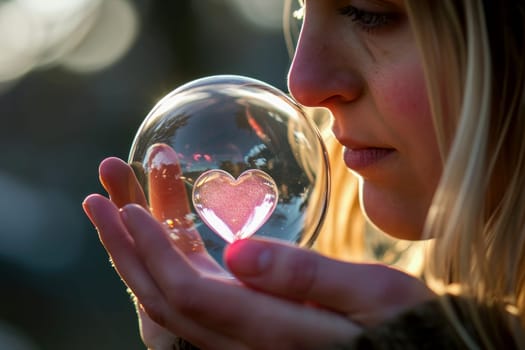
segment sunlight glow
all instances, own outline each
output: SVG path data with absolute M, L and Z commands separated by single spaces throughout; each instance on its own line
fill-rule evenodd
M 138 19 L 133 7 L 128 2 L 121 0 L 104 1 L 92 29 L 78 47 L 64 57 L 61 61 L 64 66 L 70 69 L 80 72 L 89 72 L 99 70 L 104 68 L 119 60 L 130 48 L 134 41 L 138 33 Z
M 120 58 L 128 51 L 138 32 L 138 17 L 134 8 L 127 0 L 113 0 L 109 1 L 97 0 L 13 0 L 0 3 L 0 75 L 0 84 L 18 79 L 32 70 L 43 67 L 61 65 L 68 69 L 79 72 L 90 72 L 105 68 Z

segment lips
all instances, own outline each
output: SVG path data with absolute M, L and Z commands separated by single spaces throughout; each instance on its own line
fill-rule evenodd
M 393 149 L 383 148 L 368 147 L 366 148 L 345 148 L 344 153 L 344 161 L 347 167 L 359 173 L 367 169 L 372 167 L 391 155 L 394 151 Z

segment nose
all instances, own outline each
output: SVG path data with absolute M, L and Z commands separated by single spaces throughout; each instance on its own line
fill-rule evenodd
M 335 103 L 355 101 L 363 92 L 363 81 L 354 62 L 352 62 L 350 49 L 346 50 L 341 47 L 341 41 L 336 38 L 337 34 L 331 31 L 330 25 L 326 26 L 306 16 L 303 21 L 303 25 L 292 63 L 288 75 L 288 85 L 290 93 L 300 104 L 310 107 L 323 107 L 330 108 Z

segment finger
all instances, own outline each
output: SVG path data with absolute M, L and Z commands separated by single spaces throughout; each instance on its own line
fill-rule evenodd
M 162 233 L 162 228 L 145 211 L 134 205 L 127 205 L 122 210 L 123 220 L 136 242 L 141 257 L 173 310 L 178 310 L 184 317 L 194 320 L 219 334 L 240 340 L 252 348 L 254 344 L 263 344 L 267 341 L 279 339 L 283 342 L 301 343 L 305 347 L 291 347 L 307 349 L 306 345 L 313 340 L 318 344 L 348 337 L 359 329 L 347 319 L 326 311 L 306 307 L 247 289 L 230 279 L 220 279 L 201 274 L 191 266 L 190 262 L 178 249 L 169 249 L 169 242 Z M 308 341 L 304 342 L 306 330 L 313 331 Z M 266 326 L 256 327 L 261 324 Z M 144 229 L 149 226 L 149 230 Z
M 353 319 L 364 323 L 376 322 L 375 317 L 383 319 L 392 316 L 404 309 L 428 299 L 433 295 L 421 281 L 392 268 L 378 264 L 354 264 L 330 259 L 314 252 L 279 242 L 257 239 L 238 241 L 229 246 L 225 253 L 225 262 L 231 272 L 241 281 L 255 288 L 284 297 L 311 302 L 342 313 L 352 315 Z
M 137 286 L 142 287 L 136 289 L 151 290 L 155 290 L 158 294 L 158 289 L 135 252 L 135 243 L 132 237 L 128 233 L 125 227 L 120 219 L 119 210 L 113 202 L 98 194 L 87 196 L 83 203 L 84 210 L 97 229 L 101 241 L 109 255 L 114 266 L 121 277 L 126 276 L 125 281 Z
M 170 278 L 174 271 L 174 266 L 177 267 L 176 271 L 177 275 L 198 275 L 199 273 L 192 265 L 186 256 L 174 247 L 174 242 L 166 232 L 165 227 L 154 218 L 144 209 L 134 204 L 130 204 L 123 207 L 120 212 L 120 215 L 124 224 L 136 243 L 136 249 L 141 258 L 150 271 L 155 272 L 155 276 L 163 289 L 165 290 L 169 289 Z M 170 266 L 163 262 L 167 260 L 171 261 L 174 265 Z
M 163 223 L 167 220 L 172 220 L 174 225 L 188 227 L 184 225 L 188 220 L 187 216 L 191 213 L 179 159 L 175 151 L 169 146 L 165 144 L 154 144 L 148 151 L 147 160 L 149 171 L 148 191 L 150 198 L 151 209 L 153 216 Z
M 194 227 L 188 198 L 180 163 L 176 152 L 169 146 L 165 144 L 154 144 L 148 150 L 146 158 L 148 166 L 148 192 L 152 215 L 158 220 L 167 226 L 180 249 L 186 252 L 205 252 L 204 244 L 198 232 Z
M 133 292 L 142 305 L 147 305 L 148 313 L 156 323 L 162 326 L 168 325 L 184 338 L 191 339 L 198 345 L 208 348 L 213 349 L 216 343 L 220 348 L 243 349 L 235 341 L 206 329 L 197 324 L 193 320 L 185 318 L 176 313 L 170 313 L 170 308 L 166 300 L 135 251 L 136 243 L 127 232 L 120 219 L 119 209 L 110 201 L 101 195 L 92 195 L 87 197 L 83 204 L 87 214 L 97 228 L 101 239 L 112 260 L 114 267 L 126 284 Z
M 136 203 L 146 208 L 148 207 L 147 201 L 142 188 L 139 183 L 131 167 L 125 162 L 118 158 L 111 157 L 102 161 L 99 167 L 99 175 L 101 183 L 108 193 L 112 201 L 119 207 L 121 207 L 129 203 Z
M 112 263 L 117 272 L 128 287 L 132 289 L 135 295 L 142 300 L 148 300 L 155 301 L 155 308 L 164 308 L 162 294 L 135 252 L 135 243 L 132 237 L 128 233 L 125 227 L 120 219 L 119 210 L 111 201 L 100 195 L 89 195 L 82 204 L 87 214 L 97 229 L 101 241 L 109 255 Z

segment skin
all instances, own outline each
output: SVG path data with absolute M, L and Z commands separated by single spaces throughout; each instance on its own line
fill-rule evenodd
M 194 240 L 196 232 L 188 232 L 175 241 L 166 234 L 165 227 L 145 209 L 146 201 L 129 165 L 117 158 L 108 158 L 101 163 L 99 171 L 101 180 L 111 199 L 98 194 L 88 195 L 83 204 L 84 210 L 95 226 L 117 272 L 134 295 L 141 327 L 141 336 L 149 349 L 170 349 L 175 333 L 204 349 L 314 349 L 340 342 L 346 342 L 361 331 L 362 327 L 377 324 L 411 306 L 431 297 L 431 293 L 420 281 L 400 271 L 378 264 L 351 264 L 333 260 L 312 252 L 279 242 L 257 239 L 242 240 L 230 245 L 225 254 L 225 261 L 236 278 L 231 278 L 201 246 L 188 245 L 185 237 Z M 185 206 L 167 199 L 162 206 Z
M 85 211 L 97 228 L 101 241 L 108 252 L 115 269 L 134 294 L 141 323 L 141 334 L 148 349 L 169 349 L 174 337 L 168 329 L 204 349 L 265 349 L 272 344 L 280 344 L 282 349 L 300 348 L 307 349 L 340 340 L 344 340 L 359 332 L 360 327 L 338 313 L 319 307 L 308 307 L 294 295 L 283 293 L 283 298 L 256 291 L 243 285 L 223 270 L 207 253 L 203 246 L 188 245 L 187 237 L 193 242 L 195 232 L 186 232 L 173 241 L 166 233 L 165 227 L 145 209 L 146 201 L 130 167 L 120 159 L 108 158 L 102 162 L 99 170 L 101 181 L 112 200 L 97 194 L 89 195 L 83 203 Z M 257 266 L 257 255 L 246 258 L 244 247 L 241 255 L 233 253 L 232 268 L 240 264 L 242 273 L 252 274 L 247 279 L 261 276 L 254 270 L 247 270 L 247 266 Z M 317 292 L 311 288 L 309 276 L 293 276 L 295 287 L 289 291 L 301 295 Z M 166 209 L 158 208 L 152 211 L 165 212 L 183 207 L 178 197 L 170 199 L 165 196 L 165 202 L 156 204 Z M 295 248 L 273 242 L 252 242 L 268 244 L 272 255 Z M 287 281 L 291 276 L 281 276 L 271 286 L 276 292 L 291 285 Z M 296 258 L 307 263 L 305 258 L 290 256 L 291 261 L 283 261 L 283 264 L 294 264 L 297 270 Z M 263 273 L 273 274 L 272 270 L 280 267 L 271 265 Z M 297 254 L 304 254 L 309 259 L 310 253 L 298 250 Z M 312 331 L 311 336 L 304 337 L 304 331 Z M 327 263 L 331 263 L 330 259 L 322 258 Z M 260 254 L 269 255 L 261 250 Z
M 183 226 L 177 227 L 179 239 L 173 240 L 161 222 L 163 213 L 177 213 L 183 217 L 187 203 L 177 191 L 165 192 L 162 188 L 180 188 L 180 180 L 159 178 L 150 184 L 150 191 L 159 193 L 149 211 L 144 195 L 129 166 L 118 158 L 108 158 L 101 163 L 99 170 L 101 181 L 110 198 L 97 194 L 88 195 L 83 204 L 84 210 L 95 226 L 117 272 L 135 296 L 144 343 L 151 349 L 170 349 L 174 333 L 205 349 L 313 349 L 347 341 L 361 332 L 363 327 L 374 326 L 417 304 L 434 297 L 433 293 L 419 280 L 400 271 L 380 264 L 359 264 L 336 261 L 313 252 L 280 242 L 252 238 L 235 242 L 226 248 L 224 259 L 233 278 L 213 261 L 199 242 L 198 234 Z M 400 1 L 355 0 L 352 5 L 368 11 L 396 11 L 400 21 L 369 30 L 337 10 L 348 3 L 334 0 L 308 0 L 302 32 L 290 73 L 290 89 L 295 98 L 305 105 L 327 107 L 334 115 L 334 134 L 349 147 L 376 147 L 389 150 L 388 156 L 354 170 L 363 176 L 362 190 L 363 204 L 369 218 L 378 226 L 395 236 L 418 238 L 440 171 L 437 152 L 430 120 L 419 59 L 402 5 Z M 178 172 L 176 156 L 170 148 L 159 146 L 156 150 L 172 163 L 161 165 L 158 171 Z
M 441 173 L 441 160 L 432 123 L 418 51 L 401 1 L 352 1 L 353 5 L 363 10 L 385 13 L 393 13 L 395 17 L 381 26 L 365 27 L 353 17 L 338 14 L 338 1 L 306 1 L 306 13 L 301 35 L 289 75 L 289 89 L 297 101 L 307 106 L 328 108 L 333 116 L 333 131 L 338 140 L 348 149 L 380 148 L 390 150 L 391 154 L 387 157 L 367 166 L 352 169 L 362 178 L 361 193 L 362 205 L 369 219 L 382 230 L 396 237 L 406 239 L 419 239 L 429 205 Z

